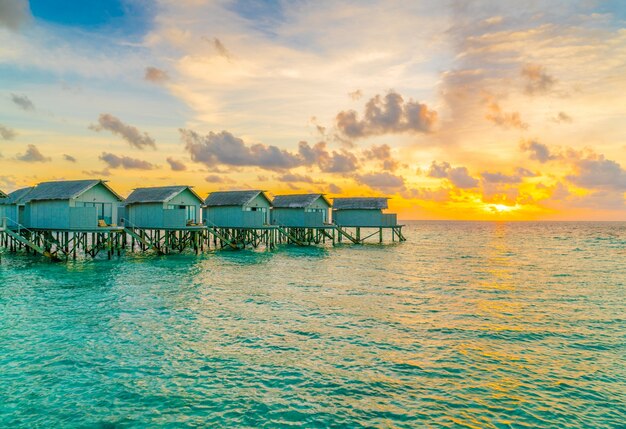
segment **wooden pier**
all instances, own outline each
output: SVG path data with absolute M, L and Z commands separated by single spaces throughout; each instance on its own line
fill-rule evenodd
M 295 244 L 301 246 L 325 244 L 330 241 L 334 246 L 336 237 L 335 233 L 336 227 L 331 225 L 327 226 L 321 227 L 278 227 L 280 232 L 279 241 L 280 244 Z
M 13 252 L 21 251 L 42 255 L 52 260 L 61 260 L 76 259 L 80 253 L 94 258 L 101 253 L 106 253 L 109 260 L 115 253 L 119 256 L 126 247 L 126 236 L 123 228 L 116 227 L 87 230 L 55 230 L 28 228 L 19 225 L 9 228 L 5 218 L 0 226 L 0 247 Z
M 190 251 L 196 254 L 209 251 L 222 250 L 259 249 L 272 250 L 281 245 L 292 245 L 303 246 L 347 244 L 363 244 L 368 242 L 384 243 L 384 231 L 391 231 L 391 240 L 401 242 L 407 240 L 402 233 L 402 225 L 379 227 L 342 227 L 330 224 L 322 227 L 296 228 L 273 225 L 251 228 L 231 228 L 201 225 L 174 229 L 137 228 L 129 225 L 116 227 L 100 227 L 96 229 L 74 230 L 62 230 L 27 228 L 21 225 L 7 227 L 7 219 L 0 219 L 0 248 L 10 252 L 21 252 L 38 254 L 55 261 L 74 259 L 82 255 L 94 258 L 103 254 L 109 259 L 127 252 L 152 252 L 162 255 Z
M 346 226 L 337 226 L 335 227 L 338 233 L 338 242 L 341 243 L 344 239 L 354 244 L 363 244 L 368 240 L 371 242 L 376 241 L 380 244 L 384 243 L 385 232 L 387 231 L 391 233 L 391 242 L 401 242 L 406 241 L 406 239 L 402 232 L 403 225 L 395 225 L 393 226 L 380 226 L 376 227 L 372 226 L 364 226 L 366 227 L 356 226 L 352 227 Z

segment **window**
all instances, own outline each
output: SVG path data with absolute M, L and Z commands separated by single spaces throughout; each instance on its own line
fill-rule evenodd
M 322 213 L 322 221 L 326 223 L 327 211 L 326 209 L 316 208 L 307 208 L 306 207 L 305 212 L 312 213 Z

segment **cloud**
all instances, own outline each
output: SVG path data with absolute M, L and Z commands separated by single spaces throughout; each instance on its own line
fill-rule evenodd
M 78 94 L 82 93 L 83 89 L 79 84 L 74 84 L 64 81 L 61 82 L 61 87 L 63 91 L 70 92 L 68 93 Z
M 556 184 L 551 191 L 551 193 L 550 197 L 555 200 L 563 200 L 567 198 L 571 195 L 572 195 L 567 186 L 560 182 L 557 182 Z
M 381 162 L 381 166 L 383 170 L 391 171 L 395 171 L 399 166 L 399 162 L 392 157 L 391 153 L 391 149 L 389 145 L 385 144 L 377 146 L 375 145 L 369 149 L 364 151 L 365 158 L 368 160 L 377 160 Z
M 626 206 L 626 202 L 623 191 L 606 189 L 594 190 L 584 195 L 579 195 L 571 192 L 565 184 L 558 182 L 552 187 L 548 188 L 550 192 L 550 196 L 546 201 L 549 206 L 551 202 L 555 202 L 559 203 L 558 207 L 570 209 L 573 208 L 580 208 L 606 210 L 623 210 Z
M 25 153 L 16 157 L 18 160 L 31 163 L 36 162 L 50 162 L 51 158 L 43 155 L 38 149 L 35 145 L 29 144 Z
M 150 170 L 154 168 L 154 165 L 146 161 L 138 159 L 131 158 L 126 156 L 120 156 L 110 153 L 103 152 L 99 158 L 107 164 L 109 168 L 137 169 L 140 170 Z
M 501 24 L 503 21 L 503 17 L 501 16 L 493 16 L 483 20 L 483 23 L 489 25 L 489 26 Z
M 522 182 L 522 178 L 520 176 L 512 175 L 506 175 L 502 173 L 498 172 L 494 173 L 484 172 L 481 175 L 484 180 L 489 183 L 512 184 L 518 183 Z
M 624 197 L 623 191 L 598 190 L 600 191 L 595 191 L 583 196 L 578 196 L 574 197 L 569 200 L 569 206 L 605 210 L 623 210 L 626 206 L 626 201 Z
M 318 165 L 323 172 L 334 173 L 346 173 L 354 171 L 358 168 L 358 162 L 356 156 L 344 150 L 340 152 L 333 151 L 331 155 L 320 160 Z
M 106 113 L 99 116 L 98 125 L 90 125 L 88 128 L 98 132 L 103 130 L 107 130 L 121 137 L 125 140 L 132 146 L 139 149 L 143 149 L 148 146 L 156 149 L 156 145 L 154 139 L 144 132 L 143 134 L 135 127 L 124 123 L 116 117 Z
M 205 177 L 205 181 L 211 183 L 224 183 L 225 179 L 224 177 L 219 175 L 213 174 L 212 174 Z
M 354 91 L 348 93 L 348 95 L 352 100 L 356 101 L 362 98 L 363 95 L 361 90 L 358 89 Z
M 63 159 L 69 162 L 76 163 L 77 161 L 77 159 L 76 158 L 72 156 L 67 154 L 63 154 Z
M 219 55 L 225 58 L 229 59 L 231 58 L 231 54 L 230 53 L 223 44 L 218 38 L 214 38 L 212 41 L 212 45 Z
M 551 154 L 550 150 L 547 146 L 536 141 L 529 140 L 521 143 L 520 146 L 521 151 L 530 152 L 530 159 L 536 160 L 541 163 L 545 163 L 551 160 L 560 158 L 557 155 Z
M 352 138 L 359 138 L 376 135 L 410 132 L 426 133 L 432 131 L 437 119 L 437 113 L 423 104 L 410 100 L 405 103 L 401 95 L 392 91 L 384 97 L 377 95 L 367 102 L 362 120 L 359 120 L 357 112 L 353 110 L 340 112 L 336 117 L 336 124 L 339 130 L 345 135 Z
M 19 95 L 11 93 L 11 98 L 12 102 L 22 109 L 26 111 L 30 111 L 35 110 L 35 106 L 33 102 L 25 95 Z
M 17 134 L 15 131 L 7 127 L 0 124 L 0 137 L 4 140 L 11 140 L 15 138 Z
M 427 173 L 428 176 L 434 178 L 447 178 L 449 171 L 451 168 L 450 164 L 446 162 L 437 163 L 436 161 L 433 161 Z
M 553 87 L 556 81 L 553 77 L 547 74 L 545 67 L 535 64 L 527 64 L 522 68 L 521 75 L 526 79 L 525 92 L 530 95 L 546 93 Z
M 167 81 L 169 78 L 168 74 L 164 70 L 154 67 L 146 67 L 145 72 L 144 79 L 151 82 L 156 83 L 161 83 Z
M 606 159 L 603 155 L 598 155 L 592 158 L 580 159 L 575 163 L 576 173 L 566 176 L 567 180 L 574 184 L 587 189 L 600 189 L 604 190 L 626 192 L 626 170 L 623 169 L 620 164 L 615 161 Z
M 16 32 L 19 28 L 30 19 L 30 12 L 28 0 L 0 0 L 0 27 L 4 27 Z
M 342 193 L 342 189 L 338 186 L 332 183 L 328 185 L 328 189 L 329 193 L 336 194 L 340 194 Z
M 404 188 L 405 184 L 404 178 L 392 174 L 387 172 L 383 172 L 381 173 L 369 173 L 360 175 L 356 175 L 355 179 L 360 183 L 364 184 L 373 189 L 389 192 L 401 190 Z
M 316 130 L 320 136 L 324 137 L 326 134 L 326 127 L 323 126 L 318 123 L 318 120 L 316 116 L 312 116 L 310 119 L 311 124 L 313 124 L 316 128 Z
M 290 173 L 286 173 L 278 177 L 277 179 L 282 182 L 289 182 L 310 183 L 314 183 L 314 180 L 309 176 Z
M 171 170 L 176 171 L 183 171 L 187 168 L 185 164 L 181 161 L 171 158 L 173 157 L 169 157 L 165 160 L 169 163 Z
M 558 113 L 556 117 L 552 118 L 552 121 L 558 123 L 571 123 L 573 122 L 573 118 L 564 112 L 562 112 L 562 111 Z
M 538 175 L 537 174 L 527 169 L 522 167 L 518 167 L 516 170 L 517 175 L 521 177 L 535 177 Z
M 455 186 L 462 189 L 468 189 L 477 187 L 479 183 L 478 180 L 470 176 L 466 167 L 458 167 L 452 168 L 449 163 L 445 162 L 438 163 L 433 161 L 427 173 L 428 176 L 434 178 L 444 178 L 449 180 Z
M 538 128 L 546 125 L 535 121 L 543 110 L 550 107 L 536 99 L 529 105 L 524 86 L 534 94 L 547 93 L 561 96 L 576 95 L 567 99 L 568 108 L 586 112 L 590 109 L 613 116 L 616 112 L 612 106 L 619 105 L 623 97 L 618 88 L 624 86 L 623 65 L 615 58 L 622 57 L 625 50 L 624 35 L 619 26 L 612 25 L 616 17 L 592 12 L 593 6 L 581 13 L 580 3 L 563 3 L 559 10 L 549 10 L 539 3 L 511 10 L 502 2 L 476 2 L 459 1 L 451 3 L 452 23 L 448 32 L 455 56 L 451 64 L 445 65 L 440 87 L 445 105 L 436 109 L 442 112 L 442 123 L 435 138 L 447 143 L 468 144 L 485 136 L 488 131 L 478 118 L 479 101 L 484 93 L 497 94 L 507 98 L 511 104 L 500 103 L 504 113 L 489 112 L 495 121 L 510 127 L 527 123 Z M 612 133 L 612 126 L 596 127 L 594 135 L 598 137 L 606 132 Z M 486 25 L 492 16 L 501 16 L 502 20 L 494 25 Z M 593 107 L 597 102 L 603 105 L 599 108 Z
M 354 171 L 359 167 L 357 157 L 345 150 L 329 152 L 326 148 L 326 142 L 320 142 L 311 147 L 305 140 L 299 143 L 298 152 L 293 152 L 270 145 L 265 145 L 260 143 L 248 145 L 240 138 L 227 131 L 223 131 L 219 133 L 211 132 L 207 136 L 202 136 L 191 130 L 180 129 L 181 138 L 193 161 L 202 163 L 208 167 L 214 168 L 218 165 L 241 166 L 253 166 L 269 170 L 280 171 L 302 166 L 310 166 L 317 165 L 321 171 L 331 173 L 346 173 Z
M 185 149 L 190 153 L 192 161 L 202 163 L 208 167 L 213 167 L 220 164 L 235 166 L 254 166 L 271 170 L 282 170 L 296 167 L 302 164 L 302 160 L 298 155 L 271 145 L 256 144 L 246 145 L 244 141 L 227 131 L 218 133 L 210 132 L 207 136 L 202 136 L 191 130 L 180 129 L 181 138 L 185 144 Z
M 335 173 L 347 173 L 352 172 L 358 169 L 358 161 L 355 155 L 345 150 L 335 151 L 329 152 L 326 148 L 326 142 L 319 142 L 312 146 L 302 140 L 299 144 L 299 154 L 302 160 L 303 165 L 317 165 L 322 172 Z
M 450 189 L 442 188 L 435 189 L 425 188 L 413 189 L 404 190 L 401 194 L 403 198 L 412 199 L 418 199 L 428 201 L 445 202 L 450 200 L 450 196 L 451 192 Z
M 519 112 L 511 112 L 509 113 L 503 112 L 499 104 L 495 101 L 491 101 L 488 105 L 488 114 L 484 117 L 495 124 L 504 128 L 513 128 L 524 129 L 528 128 L 528 124 L 522 121 Z
M 102 170 L 84 170 L 82 171 L 85 175 L 93 177 L 107 177 L 111 176 L 111 172 L 106 168 Z
M 478 180 L 470 176 L 466 167 L 457 167 L 450 170 L 448 178 L 456 187 L 463 189 L 475 188 L 478 184 Z
M 15 177 L 11 176 L 0 176 L 0 189 L 8 193 L 8 190 L 17 188 L 17 184 L 15 180 Z

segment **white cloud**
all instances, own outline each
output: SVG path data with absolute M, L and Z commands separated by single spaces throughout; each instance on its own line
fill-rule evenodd
M 28 0 L 0 0 L 0 27 L 5 27 L 13 31 L 19 30 L 31 17 L 29 7 Z

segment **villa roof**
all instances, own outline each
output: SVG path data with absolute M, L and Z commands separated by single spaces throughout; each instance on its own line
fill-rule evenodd
M 26 188 L 21 188 L 12 192 L 8 194 L 7 198 L 0 200 L 0 204 L 18 204 L 23 203 L 24 197 L 28 195 L 30 191 L 32 191 L 33 187 L 24 187 Z
M 272 203 L 262 190 L 244 190 L 242 191 L 223 191 L 210 193 L 204 203 L 207 207 L 228 206 L 243 206 L 249 203 L 259 195 L 262 195 L 271 205 Z
M 62 181 L 44 182 L 37 184 L 26 197 L 24 202 L 50 200 L 68 200 L 79 196 L 90 189 L 100 184 L 104 186 L 121 201 L 124 199 L 116 193 L 102 180 L 74 180 L 72 181 Z
M 333 199 L 333 209 L 340 210 L 358 209 L 363 210 L 380 210 L 388 208 L 387 197 L 358 197 L 356 198 L 337 198 Z
M 325 203 L 329 206 L 331 205 L 329 201 L 325 198 L 324 194 L 319 193 L 315 194 L 303 194 L 281 195 L 275 196 L 273 202 L 273 206 L 277 208 L 305 208 L 309 206 L 314 203 L 317 199 L 322 198 Z
M 125 201 L 126 204 L 151 203 L 163 203 L 169 201 L 187 189 L 196 197 L 199 202 L 202 202 L 202 198 L 196 194 L 190 186 L 167 186 L 157 187 L 135 188 Z

